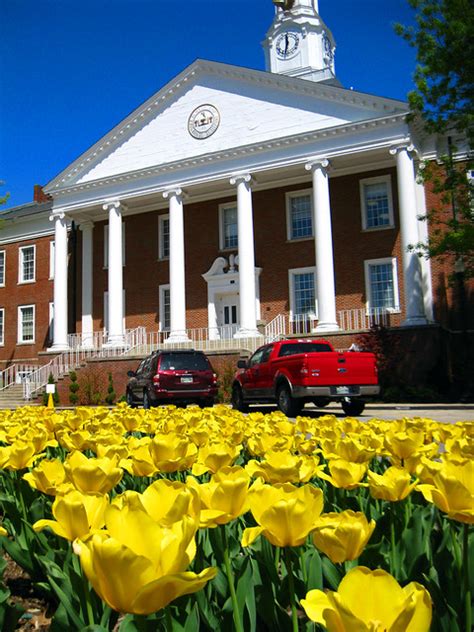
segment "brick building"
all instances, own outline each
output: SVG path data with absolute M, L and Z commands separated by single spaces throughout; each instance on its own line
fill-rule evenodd
M 317 0 L 297 0 L 291 5 L 276 2 L 275 17 L 265 39 L 266 72 L 201 60 L 190 65 L 42 189 L 37 189 L 34 203 L 8 210 L 0 237 L 0 360 L 2 367 L 12 364 L 46 364 L 52 355 L 79 348 L 121 350 L 137 344 L 184 344 L 252 348 L 265 338 L 280 334 L 311 333 L 335 338 L 337 347 L 348 346 L 356 332 L 366 330 L 375 322 L 406 329 L 431 330 L 436 320 L 441 274 L 433 275 L 432 265 L 407 249 L 409 245 L 426 239 L 428 226 L 417 218 L 426 212 L 426 191 L 416 180 L 419 159 L 437 155 L 434 139 L 425 137 L 415 123 L 407 122 L 407 103 L 344 89 L 336 78 L 333 36 L 319 15 Z

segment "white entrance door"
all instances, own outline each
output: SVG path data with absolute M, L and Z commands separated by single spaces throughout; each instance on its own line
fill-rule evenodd
M 239 325 L 239 297 L 236 295 L 221 295 L 218 300 L 218 308 L 217 312 L 218 320 L 218 325 L 220 332 L 220 339 L 231 339 L 237 330 Z

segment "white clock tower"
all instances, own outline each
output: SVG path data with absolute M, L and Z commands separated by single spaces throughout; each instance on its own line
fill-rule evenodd
M 263 43 L 266 60 L 266 70 L 271 72 L 309 80 L 340 85 L 335 75 L 334 55 L 335 49 L 335 42 L 332 34 L 320 17 L 318 11 L 318 0 L 273 0 L 275 7 L 275 17 Z

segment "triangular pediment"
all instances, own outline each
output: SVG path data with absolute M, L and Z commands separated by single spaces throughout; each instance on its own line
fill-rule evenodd
M 402 102 L 360 93 L 342 88 L 218 63 L 198 60 L 136 110 L 45 187 L 48 192 L 80 184 L 88 183 L 202 156 L 295 136 L 403 113 L 407 111 L 407 105 Z M 207 122 L 202 119 L 204 133 L 199 136 L 199 124 L 192 119 L 193 112 L 199 116 L 201 106 L 209 106 L 212 115 Z

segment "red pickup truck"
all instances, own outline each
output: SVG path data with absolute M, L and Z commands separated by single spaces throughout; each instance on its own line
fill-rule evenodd
M 340 401 L 346 415 L 360 415 L 365 407 L 364 397 L 377 395 L 379 390 L 376 362 L 374 354 L 365 352 L 336 352 L 328 341 L 315 339 L 288 339 L 261 346 L 248 360 L 239 360 L 237 373 L 234 377 L 232 392 L 232 406 L 238 410 L 246 412 L 250 403 L 276 403 L 282 412 L 289 416 L 294 416 L 300 413 L 306 402 L 312 402 L 319 408 L 326 406 L 330 401 Z

